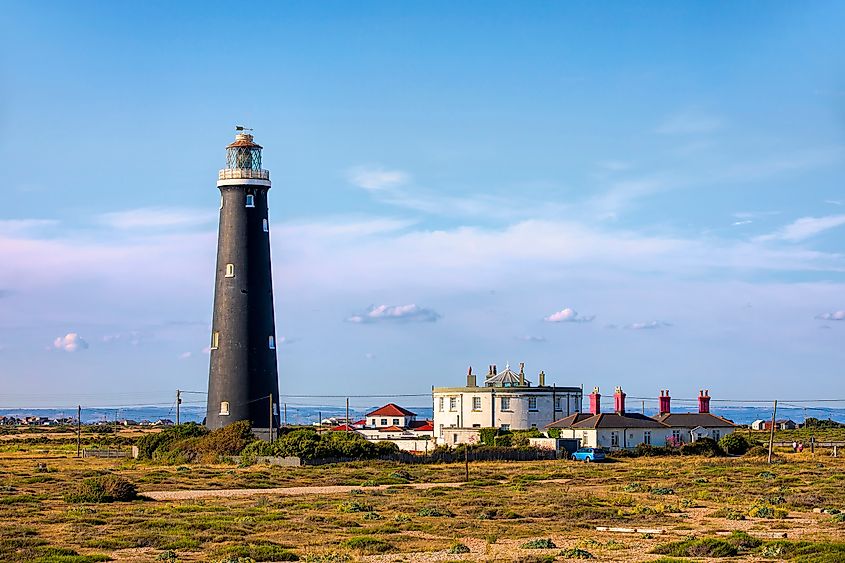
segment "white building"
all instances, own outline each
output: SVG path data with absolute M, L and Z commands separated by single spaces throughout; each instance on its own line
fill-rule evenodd
M 433 450 L 433 426 L 430 420 L 416 420 L 416 414 L 394 403 L 390 403 L 367 414 L 363 420 L 350 424 L 343 424 L 331 429 L 335 431 L 355 432 L 372 441 L 386 441 L 396 444 L 400 450 L 417 453 L 424 453 Z
M 546 386 L 544 371 L 539 373 L 539 386 L 533 386 L 524 376 L 524 364 L 520 364 L 519 374 L 507 367 L 499 374 L 495 365 L 490 365 L 483 386 L 478 386 L 471 367 L 467 375 L 467 385 L 463 387 L 437 387 L 433 388 L 435 437 L 438 444 L 477 443 L 481 428 L 499 428 L 505 430 L 521 430 L 544 427 L 555 420 L 581 410 L 582 388 L 576 387 Z
M 580 439 L 582 447 L 597 447 L 607 449 L 630 449 L 642 444 L 657 446 L 680 445 L 705 437 L 717 440 L 734 431 L 735 425 L 728 420 L 709 413 L 709 392 L 700 392 L 698 413 L 671 413 L 669 393 L 662 391 L 659 402 L 659 414 L 653 418 L 639 413 L 625 412 L 625 393 L 617 386 L 614 396 L 614 413 L 601 413 L 601 396 L 597 387 L 590 395 L 590 413 L 574 413 L 545 427 L 559 429 L 560 437 Z

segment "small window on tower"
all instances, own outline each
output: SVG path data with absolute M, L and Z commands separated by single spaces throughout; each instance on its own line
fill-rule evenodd
M 268 221 L 267 219 L 263 219 L 263 231 L 265 232 L 269 232 L 269 226 Z
M 269 349 L 273 350 L 276 348 L 275 344 L 275 340 L 274 336 L 270 335 L 268 339 Z
M 209 347 L 213 350 L 214 350 L 218 349 L 219 345 L 219 335 L 220 335 L 219 331 L 214 331 L 212 334 L 211 346 Z
M 221 193 L 220 202 L 220 209 L 223 209 L 224 205 L 224 199 L 222 194 Z
M 231 264 L 231 263 L 226 265 L 225 277 L 230 278 L 234 277 L 234 264 Z
M 252 194 L 247 194 L 246 197 L 246 202 L 245 206 L 249 208 L 254 208 L 255 206 L 254 195 Z
M 220 405 L 220 411 L 219 415 L 223 415 L 227 416 L 230 415 L 229 401 L 222 401 Z

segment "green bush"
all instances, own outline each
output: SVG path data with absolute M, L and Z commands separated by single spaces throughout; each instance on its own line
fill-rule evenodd
M 595 557 L 588 551 L 580 548 L 570 548 L 561 551 L 559 555 L 565 558 L 570 559 L 591 559 Z
M 65 495 L 65 501 L 71 503 L 93 503 L 126 502 L 138 499 L 137 490 L 134 484 L 120 477 L 111 475 L 106 475 L 84 479 L 79 483 L 73 491 Z
M 656 554 L 673 556 L 678 557 L 731 557 L 738 555 L 738 548 L 730 543 L 724 540 L 712 538 L 705 538 L 699 539 L 691 538 L 686 540 L 668 543 L 657 546 L 652 552 Z
M 732 433 L 723 437 L 719 442 L 719 446 L 729 455 L 742 455 L 749 451 L 754 446 L 759 444 L 756 441 L 752 442 L 745 436 L 738 433 Z
M 753 549 L 759 547 L 763 542 L 759 539 L 754 537 L 743 531 L 733 531 L 730 536 L 727 537 L 726 541 L 740 549 Z
M 699 455 L 709 457 L 720 457 L 725 455 L 719 444 L 710 438 L 699 438 L 697 441 L 682 445 L 680 451 L 681 455 Z
M 347 548 L 353 550 L 366 554 L 373 554 L 384 553 L 392 549 L 392 545 L 386 541 L 370 536 L 357 536 L 345 540 L 342 545 Z
M 450 547 L 448 550 L 448 554 L 463 554 L 470 553 L 470 548 L 463 543 L 455 542 Z
M 535 539 L 527 542 L 522 545 L 521 548 L 526 549 L 552 549 L 557 547 L 551 539 Z
M 153 459 L 155 452 L 160 449 L 167 450 L 172 443 L 188 438 L 193 438 L 205 435 L 209 432 L 204 426 L 193 423 L 186 423 L 169 427 L 157 433 L 144 435 L 136 442 L 139 452 L 139 459 Z

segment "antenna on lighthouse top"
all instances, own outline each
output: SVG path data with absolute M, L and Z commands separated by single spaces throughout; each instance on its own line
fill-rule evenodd
M 253 129 L 252 128 L 248 128 L 244 126 L 240 125 L 236 125 L 235 128 L 235 130 L 239 132 L 246 131 L 253 131 Z

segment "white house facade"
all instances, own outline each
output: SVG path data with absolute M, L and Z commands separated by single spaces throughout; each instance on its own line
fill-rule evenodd
M 466 387 L 437 387 L 433 388 L 434 427 L 435 437 L 439 444 L 471 443 L 476 442 L 481 428 L 499 428 L 505 430 L 541 429 L 554 420 L 581 410 L 582 391 L 581 387 L 562 387 L 545 385 L 545 372 L 539 373 L 539 385 L 533 386 L 525 377 L 522 363 L 519 373 L 513 372 L 508 365 L 503 372 L 498 372 L 496 366 L 490 365 L 483 386 L 476 385 L 476 377 L 469 368 Z

